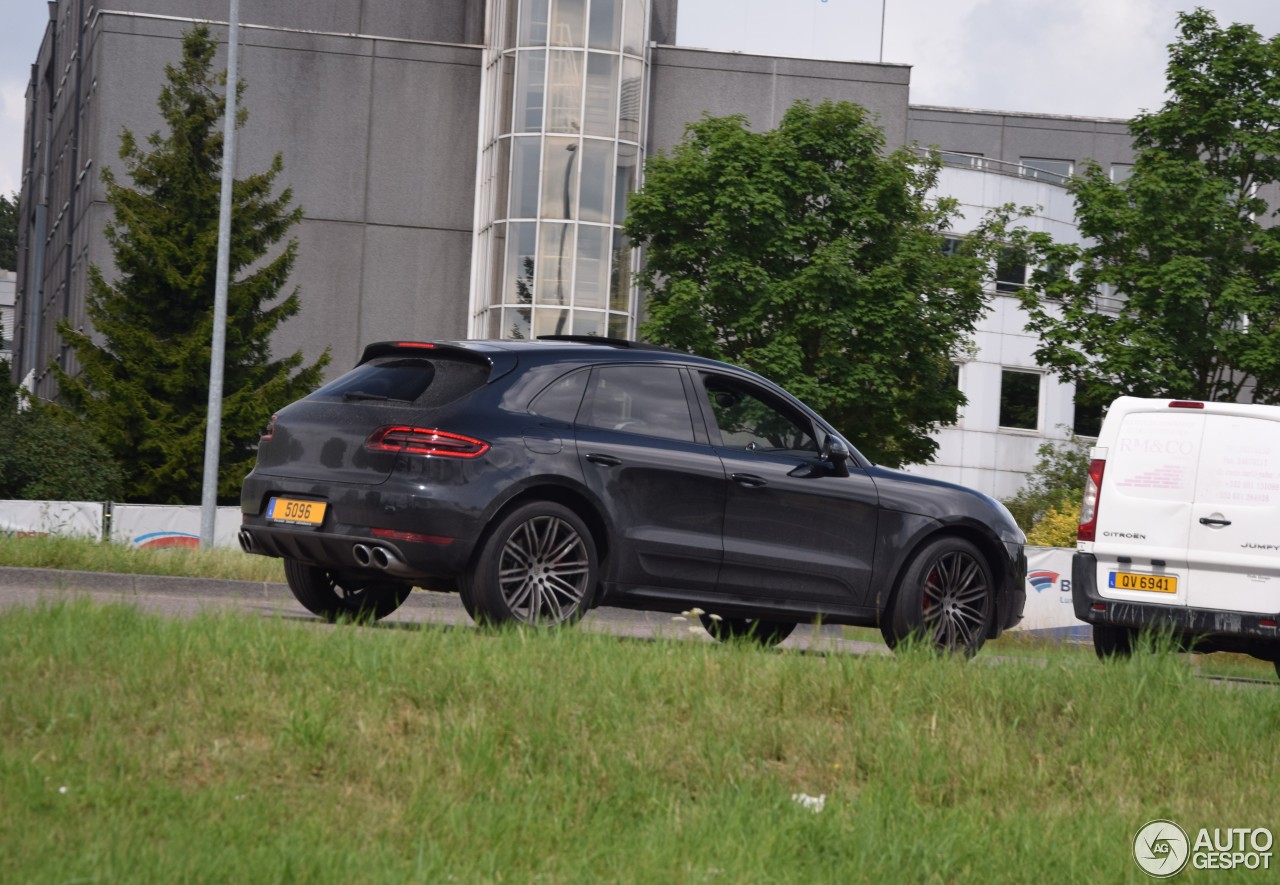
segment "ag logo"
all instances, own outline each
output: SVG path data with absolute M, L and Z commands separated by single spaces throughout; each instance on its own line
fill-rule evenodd
M 1183 869 L 1189 858 L 1189 840 L 1184 830 L 1174 822 L 1166 820 L 1155 820 L 1146 824 L 1136 833 L 1133 843 L 1134 860 L 1143 871 L 1156 878 L 1167 878 L 1175 875 Z

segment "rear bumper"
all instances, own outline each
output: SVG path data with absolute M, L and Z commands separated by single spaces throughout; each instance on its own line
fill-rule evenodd
M 435 496 L 426 490 L 391 483 L 367 487 L 343 486 L 336 483 L 325 485 L 250 474 L 242 487 L 240 545 L 246 551 L 262 555 L 287 558 L 339 571 L 383 571 L 399 579 L 424 585 L 429 579 L 452 579 L 465 571 L 484 523 L 481 515 L 464 494 L 470 487 L 460 486 L 455 495 Z M 264 517 L 265 502 L 274 495 L 329 502 L 323 525 L 314 528 L 270 521 Z M 371 560 L 388 564 L 379 569 L 370 569 Z
M 1076 553 L 1073 558 L 1071 590 L 1074 610 L 1078 619 L 1093 624 L 1138 628 L 1151 627 L 1167 629 L 1182 637 L 1236 637 L 1247 640 L 1275 643 L 1280 647 L 1280 613 L 1255 613 L 1195 608 L 1104 599 L 1097 590 L 1097 563 L 1094 554 Z

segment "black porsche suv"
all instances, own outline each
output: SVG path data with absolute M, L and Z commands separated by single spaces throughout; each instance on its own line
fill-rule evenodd
M 560 338 L 534 341 L 405 341 L 370 344 L 355 369 L 275 414 L 262 438 L 255 467 L 242 484 L 240 545 L 248 552 L 283 558 L 288 583 L 302 606 L 323 617 L 386 616 L 401 604 L 414 586 L 457 591 L 471 616 L 488 622 L 567 623 L 598 604 L 676 613 L 696 607 L 713 635 L 780 642 L 802 621 L 879 626 L 890 647 L 914 633 L 944 649 L 970 653 L 1020 619 L 1025 601 L 1023 535 L 1001 504 L 973 490 L 872 465 L 815 412 L 777 386 L 750 372 L 719 362 L 621 340 Z

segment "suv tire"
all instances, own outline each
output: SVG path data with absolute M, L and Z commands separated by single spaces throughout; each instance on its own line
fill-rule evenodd
M 905 569 L 891 602 L 882 619 L 880 631 L 891 649 L 911 637 L 917 637 L 939 652 L 958 652 L 968 656 L 974 655 L 984 643 L 994 615 L 994 585 L 987 562 L 979 550 L 967 540 L 954 537 L 942 537 L 929 542 L 916 552 Z
M 536 501 L 519 506 L 500 520 L 489 532 L 480 547 L 461 591 L 470 598 L 476 621 L 498 625 L 510 623 L 550 626 L 568 625 L 580 619 L 592 602 L 598 571 L 595 543 L 585 523 L 570 509 L 554 502 Z
M 341 576 L 327 569 L 286 558 L 283 562 L 287 583 L 298 602 L 311 612 L 332 622 L 344 617 L 359 620 L 376 620 L 386 617 L 400 607 L 410 594 L 413 586 L 397 582 L 369 578 L 361 579 Z

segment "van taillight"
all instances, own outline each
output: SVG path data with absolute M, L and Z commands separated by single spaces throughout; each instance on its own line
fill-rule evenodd
M 1171 401 L 1168 405 L 1169 408 L 1202 409 L 1206 406 L 1203 402 L 1195 401 Z
M 366 442 L 366 448 L 372 451 L 391 452 L 468 459 L 479 457 L 491 447 L 487 442 L 435 429 L 405 426 L 383 427 L 372 434 Z
M 1105 465 L 1105 460 L 1095 458 L 1089 465 L 1088 476 L 1081 504 L 1077 537 L 1079 541 L 1091 541 L 1095 540 L 1100 493 Z

